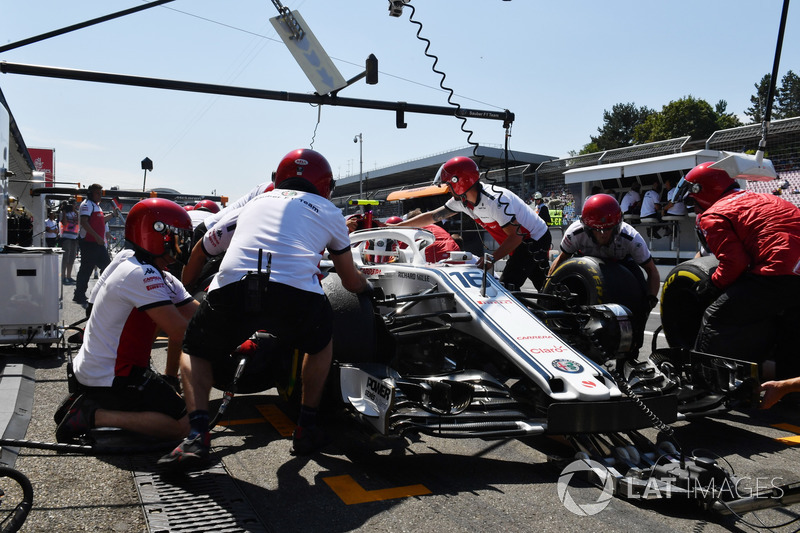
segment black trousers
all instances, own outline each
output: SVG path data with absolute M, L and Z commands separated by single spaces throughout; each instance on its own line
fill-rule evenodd
M 107 249 L 105 245 L 87 241 L 84 239 L 79 239 L 79 245 L 81 260 L 79 270 L 76 277 L 76 286 L 74 296 L 74 300 L 86 300 L 86 294 L 89 279 L 95 267 L 99 268 L 102 272 L 110 262 L 110 257 Z
M 701 327 L 694 346 L 697 351 L 760 363 L 770 359 L 776 361 L 779 377 L 786 378 L 800 376 L 800 349 L 795 332 L 800 320 L 800 276 L 766 276 L 745 274 L 730 286 L 705 310 Z
M 527 279 L 530 279 L 538 292 L 543 287 L 549 267 L 549 252 L 552 242 L 552 237 L 549 230 L 537 241 L 529 239 L 522 242 L 509 258 L 499 280 L 506 285 L 513 285 L 516 290 L 520 289 Z

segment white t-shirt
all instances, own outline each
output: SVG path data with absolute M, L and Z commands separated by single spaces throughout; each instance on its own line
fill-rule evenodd
M 596 243 L 580 221 L 575 221 L 567 229 L 562 240 L 560 247 L 563 252 L 571 254 L 577 254 L 605 259 L 621 260 L 630 255 L 639 265 L 646 263 L 652 256 L 642 236 L 629 224 L 622 222 L 617 233 L 608 245 L 602 247 Z
M 531 206 L 527 204 L 514 193 L 506 189 L 493 184 L 489 185 L 480 183 L 477 204 L 471 209 L 463 205 L 460 201 L 453 197 L 446 202 L 445 207 L 451 211 L 464 213 L 471 217 L 475 222 L 487 230 L 498 243 L 502 244 L 508 236 L 503 229 L 514 220 L 520 224 L 520 230 L 534 240 L 540 239 L 548 230 L 546 223 L 540 218 Z
M 688 214 L 688 210 L 684 203 L 685 202 L 677 202 L 672 205 L 667 211 L 667 215 L 684 216 Z M 673 187 L 668 193 L 667 196 L 668 202 L 672 203 L 675 194 L 677 190 L 677 187 Z
M 52 219 L 48 217 L 45 221 L 45 238 L 57 238 L 59 235 L 59 226 L 57 221 Z
M 658 209 L 655 205 L 660 205 L 660 196 L 658 192 L 651 189 L 646 192 L 642 201 L 640 212 L 640 217 L 645 218 L 654 215 Z
M 252 189 L 247 193 L 232 203 L 228 204 L 225 208 L 221 209 L 218 213 L 213 213 L 202 221 L 206 224 L 206 229 L 210 229 L 224 216 L 229 212 L 240 208 L 259 195 L 265 192 L 267 188 L 272 182 L 268 181 L 259 184 Z
M 620 207 L 623 213 L 627 213 L 631 208 L 633 206 L 641 200 L 641 197 L 639 193 L 633 190 L 629 190 L 623 197 L 620 203 Z
M 148 368 L 153 338 L 157 326 L 146 313 L 147 309 L 170 304 L 181 305 L 191 301 L 192 297 L 178 280 L 167 272 L 161 273 L 152 265 L 139 262 L 132 250 L 125 249 L 117 254 L 96 284 L 89 299 L 94 305 L 85 332 L 84 340 L 73 362 L 74 371 L 79 382 L 87 386 L 110 387 L 115 376 L 127 376 L 133 366 Z
M 209 211 L 199 209 L 195 209 L 188 212 L 192 223 L 192 228 L 195 229 L 204 221 L 215 214 Z
M 318 266 L 325 248 L 334 254 L 349 250 L 350 244 L 346 225 L 339 209 L 328 200 L 316 194 L 285 189 L 280 189 L 261 194 L 240 209 L 231 210 L 206 233 L 202 241 L 203 251 L 211 257 L 226 251 L 218 272 L 208 290 L 213 290 L 241 280 L 246 274 L 258 271 L 259 250 L 263 250 L 262 261 L 262 272 L 267 268 L 268 253 L 271 253 L 270 281 L 280 283 L 313 293 L 323 294 L 318 275 L 320 272 Z

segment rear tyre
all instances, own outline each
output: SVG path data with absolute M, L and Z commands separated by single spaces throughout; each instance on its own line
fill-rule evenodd
M 670 347 L 692 349 L 701 325 L 704 311 L 714 300 L 710 298 L 699 299 L 695 291 L 698 284 L 710 278 L 719 261 L 713 256 L 705 256 L 687 261 L 678 265 L 670 271 L 664 282 L 661 297 L 661 320 L 664 334 Z

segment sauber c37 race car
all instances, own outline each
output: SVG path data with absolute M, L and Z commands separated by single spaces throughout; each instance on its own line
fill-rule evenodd
M 573 447 L 572 458 L 598 462 L 612 478 L 616 495 L 644 497 L 654 494 L 683 494 L 721 512 L 747 512 L 751 500 L 719 490 L 719 494 L 695 494 L 698 479 L 715 481 L 720 487 L 736 479 L 712 458 L 684 455 L 669 424 L 692 414 L 719 411 L 736 401 L 754 365 L 672 348 L 639 358 L 632 339 L 631 310 L 624 305 L 607 301 L 612 296 L 622 302 L 630 280 L 619 265 L 587 258 L 571 258 L 550 277 L 546 293 L 507 290 L 490 272 L 476 266 L 476 259 L 470 252 L 452 252 L 447 260 L 428 264 L 423 249 L 434 242 L 434 236 L 424 229 L 383 227 L 353 231 L 350 236 L 354 259 L 373 287 L 370 292 L 356 295 L 344 290 L 336 273 L 328 270 L 321 282 L 334 310 L 334 365 L 329 379 L 328 400 L 339 401 L 358 422 L 387 437 L 419 433 L 440 437 L 496 439 L 558 434 Z M 225 411 L 233 392 L 255 392 L 275 386 L 291 401 L 299 400 L 297 353 L 293 364 L 286 364 L 287 357 L 276 357 L 280 342 L 267 332 L 253 335 L 260 348 L 253 355 L 232 354 L 229 362 L 215 369 L 215 387 L 228 391 L 215 420 Z M 760 508 L 800 502 L 796 487 L 784 490 L 780 499 L 758 498 Z M 639 431 L 650 428 L 658 429 L 658 438 L 650 440 Z

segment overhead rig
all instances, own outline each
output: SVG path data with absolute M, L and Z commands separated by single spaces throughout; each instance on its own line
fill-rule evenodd
M 102 83 L 163 89 L 259 99 L 359 108 L 395 111 L 398 125 L 404 123 L 404 112 L 432 115 L 454 116 L 458 118 L 474 118 L 503 121 L 504 126 L 512 124 L 516 116 L 508 110 L 498 111 L 427 105 L 399 101 L 395 102 L 340 97 L 333 95 L 308 94 L 211 84 L 92 71 L 6 62 L 0 62 L 0 73 L 16 74 Z

